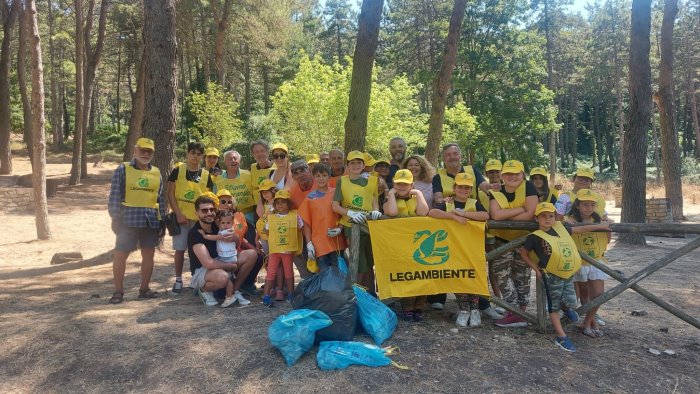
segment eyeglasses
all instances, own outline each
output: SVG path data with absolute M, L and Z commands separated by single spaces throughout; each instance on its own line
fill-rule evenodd
M 293 172 L 292 170 L 292 175 L 298 175 L 307 171 L 309 169 L 307 168 L 302 168 L 304 167 L 296 169 Z
M 219 203 L 222 204 L 231 204 L 234 202 L 231 200 L 219 200 Z
M 273 159 L 284 159 L 288 156 L 285 154 L 274 154 L 272 155 Z
M 202 208 L 199 210 L 203 213 L 215 213 L 216 211 L 216 209 L 214 208 Z

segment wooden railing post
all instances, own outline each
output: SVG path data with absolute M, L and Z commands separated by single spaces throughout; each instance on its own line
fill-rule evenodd
M 542 333 L 546 333 L 547 327 L 548 317 L 545 292 L 542 280 L 535 278 L 536 282 L 536 297 L 537 319 L 538 332 Z
M 349 273 L 352 283 L 356 283 L 358 271 L 359 263 L 360 235 L 361 237 L 361 225 L 357 224 L 351 224 L 350 251 Z

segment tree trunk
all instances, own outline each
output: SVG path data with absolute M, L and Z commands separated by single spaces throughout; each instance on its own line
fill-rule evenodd
M 56 51 L 53 38 L 54 34 L 54 19 L 52 7 L 52 0 L 48 0 L 48 9 L 49 45 L 50 86 L 51 90 L 50 94 L 51 106 L 50 115 L 52 134 L 52 145 L 54 149 L 58 149 L 62 143 L 61 124 L 61 112 L 59 104 L 58 91 L 58 83 L 56 69 L 55 53 Z
M 145 69 L 145 62 L 142 60 L 139 65 L 138 70 L 136 91 L 132 99 L 132 106 L 131 113 L 127 135 L 126 144 L 124 148 L 124 152 L 123 161 L 129 161 L 132 159 L 133 149 L 138 139 L 142 134 L 142 127 L 144 115 L 145 97 L 145 90 L 144 86 L 146 70 Z
M 571 94 L 571 137 L 570 146 L 572 161 L 572 167 L 576 168 L 577 156 L 578 127 L 578 117 L 577 106 L 576 87 L 572 87 Z
M 225 81 L 225 67 L 224 56 L 226 32 L 227 30 L 230 11 L 232 4 L 232 0 L 224 0 L 224 3 L 221 17 L 219 17 L 217 9 L 218 0 L 212 0 L 211 3 L 213 16 L 217 24 L 217 27 L 215 43 L 215 64 L 217 72 L 217 81 L 223 88 Z
M 11 6 L 4 0 L 0 2 L 2 9 L 3 40 L 0 49 L 0 156 L 0 175 L 12 174 L 12 166 L 10 140 L 11 133 L 10 86 L 10 73 L 11 51 L 12 34 L 14 27 L 20 8 L 19 0 L 12 0 Z
M 429 128 L 425 153 L 426 158 L 433 166 L 437 165 L 443 128 L 444 115 L 447 99 L 447 95 L 451 86 L 452 75 L 456 64 L 456 57 L 458 48 L 462 22 L 464 18 L 466 6 L 466 0 L 455 0 L 452 14 L 450 20 L 442 64 L 439 72 L 433 84 L 432 107 L 429 122 Z
M 84 48 L 82 0 L 74 0 L 75 22 L 75 65 L 76 71 L 75 76 L 76 80 L 75 103 L 75 125 L 73 135 L 73 141 L 71 173 L 69 181 L 70 186 L 80 184 L 82 167 L 81 165 L 82 149 L 83 127 L 83 95 L 84 91 L 83 84 L 83 65 Z
M 33 161 L 32 136 L 32 111 L 29 94 L 27 87 L 26 63 L 28 50 L 27 46 L 28 36 L 27 15 L 26 17 L 27 10 L 21 7 L 18 26 L 18 45 L 17 70 L 18 86 L 22 103 L 23 117 L 23 140 L 26 146 L 32 169 L 34 165 Z
M 695 70 L 690 69 L 689 73 L 687 85 L 687 94 L 689 95 L 690 105 L 690 109 L 695 139 L 695 154 L 696 158 L 700 158 L 700 123 L 698 113 L 697 95 L 695 91 Z
M 121 87 L 121 75 L 122 71 L 121 50 L 121 40 L 119 40 L 118 47 L 117 71 L 116 82 L 116 106 L 115 111 L 116 129 L 118 134 L 121 134 L 121 118 L 120 114 L 121 106 L 121 93 L 120 95 Z
M 549 6 L 549 0 L 544 0 L 544 22 L 546 45 L 547 85 L 550 90 L 555 91 L 553 80 L 553 68 L 552 53 L 553 41 L 551 33 Z M 556 185 L 556 144 L 551 142 L 556 141 L 557 130 L 552 130 L 549 135 L 550 144 L 548 144 L 549 162 L 549 185 Z
M 628 79 L 630 100 L 628 119 L 628 129 L 624 137 L 623 154 L 624 170 L 622 178 L 622 185 L 623 189 L 621 223 L 645 223 L 646 174 L 647 138 L 652 111 L 651 71 L 649 58 L 650 50 L 651 0 L 633 0 L 632 6 Z M 635 244 L 645 244 L 644 234 L 620 234 L 617 241 Z
M 271 105 L 270 100 L 269 77 L 269 66 L 265 64 L 262 67 L 263 90 L 264 106 L 264 114 L 266 115 L 269 113 Z
M 177 56 L 175 0 L 144 0 L 144 54 L 143 59 L 145 71 L 145 101 L 143 127 L 144 135 L 154 140 L 156 148 L 153 162 L 161 171 L 163 179 L 167 179 L 173 156 L 176 126 L 177 74 L 176 70 Z
M 367 120 L 370 100 L 372 80 L 372 72 L 376 50 L 378 43 L 378 36 L 384 0 L 364 0 L 361 9 L 355 50 L 353 58 L 353 67 L 349 99 L 348 112 L 344 127 L 345 131 L 344 147 L 346 152 L 354 150 L 364 150 L 367 127 Z
M 250 118 L 252 108 L 251 77 L 251 60 L 249 44 L 244 46 L 244 99 L 244 115 L 246 120 Z
M 661 175 L 661 166 L 659 154 L 659 149 L 658 132 L 655 119 L 653 113 L 651 122 L 652 126 L 652 135 L 654 146 L 654 162 L 656 170 L 656 176 L 655 181 L 656 185 L 660 185 L 662 180 Z
M 51 232 L 49 227 L 47 197 L 46 192 L 46 146 L 44 128 L 45 124 L 44 105 L 44 88 L 42 54 L 37 15 L 36 0 L 26 0 L 26 19 L 29 30 L 32 76 L 32 107 L 33 119 L 32 123 L 33 135 L 34 168 L 32 181 L 34 194 L 35 221 L 38 238 L 42 240 L 50 238 Z
M 668 200 L 669 198 L 674 221 L 684 219 L 682 189 L 680 169 L 681 163 L 677 129 L 676 131 L 673 91 L 673 33 L 676 16 L 678 12 L 678 0 L 665 0 L 663 19 L 661 29 L 659 77 L 659 87 L 658 96 L 661 132 L 661 146 L 664 177 L 664 186 Z
M 622 68 L 618 57 L 619 55 L 619 43 L 616 39 L 613 48 L 613 62 L 615 78 L 615 86 L 617 106 L 616 110 L 618 126 L 618 131 L 620 151 L 618 164 L 619 176 L 622 180 L 624 167 L 622 157 L 622 147 L 624 144 L 624 135 L 625 137 L 624 126 L 625 117 L 624 115 L 621 68 Z M 614 4 L 611 0 L 610 4 L 611 18 L 611 24 L 613 36 L 615 36 L 615 30 L 616 26 Z M 612 142 L 610 145 L 611 150 L 609 155 L 614 158 L 614 138 L 610 137 Z M 611 159 L 610 167 L 614 170 L 614 165 L 615 161 Z

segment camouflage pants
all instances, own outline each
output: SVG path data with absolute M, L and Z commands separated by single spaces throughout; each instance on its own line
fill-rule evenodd
M 467 311 L 474 310 L 478 309 L 479 299 L 479 295 L 467 294 L 455 294 L 458 306 L 460 311 Z
M 494 276 L 502 294 L 502 299 L 509 304 L 515 306 L 527 305 L 529 302 L 530 291 L 531 269 L 521 258 L 519 253 L 515 250 L 504 254 L 491 261 Z

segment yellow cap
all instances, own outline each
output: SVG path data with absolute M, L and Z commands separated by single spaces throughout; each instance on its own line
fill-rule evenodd
M 385 164 L 390 165 L 390 161 L 384 158 L 380 158 L 375 160 L 375 166 L 379 164 L 380 163 L 387 163 Z
M 228 196 L 232 197 L 232 194 L 226 189 L 222 189 L 218 191 L 216 195 L 217 197 L 221 197 Z
M 485 168 L 485 172 L 493 171 L 494 170 L 501 171 L 502 167 L 502 164 L 500 160 L 496 159 L 489 159 L 486 163 Z
M 402 183 L 409 184 L 413 183 L 413 176 L 412 174 L 409 170 L 405 169 L 401 169 L 396 172 L 393 178 L 393 182 L 394 184 L 398 183 Z
M 474 181 L 473 177 L 470 174 L 466 173 L 460 173 L 455 176 L 455 185 L 469 186 L 473 187 Z
M 209 191 L 206 192 L 200 195 L 206 197 L 213 199 L 215 207 L 218 207 L 219 203 L 219 200 L 217 196 L 213 192 Z
M 348 153 L 346 160 L 348 162 L 353 160 L 358 159 L 362 160 L 363 162 L 366 160 L 365 155 L 363 152 L 357 151 L 356 150 Z
M 153 140 L 148 138 L 142 137 L 137 140 L 136 145 L 138 148 L 145 149 L 155 150 L 155 145 Z
M 501 172 L 505 174 L 509 173 L 514 174 L 521 173 L 519 172 L 524 172 L 524 168 L 523 163 L 517 160 L 508 160 L 503 164 Z
M 539 216 L 542 212 L 556 212 L 556 210 L 553 204 L 549 202 L 541 202 L 543 203 L 538 203 L 536 207 L 535 216 Z
M 290 195 L 288 190 L 282 189 L 284 190 L 281 190 L 277 191 L 274 197 L 274 199 L 290 199 Z
M 308 154 L 310 155 L 306 155 L 306 163 L 310 165 L 311 164 L 319 163 L 320 162 L 320 158 L 318 154 Z
M 595 192 L 589 189 L 580 189 L 576 194 L 576 199 L 582 201 L 592 201 L 597 202 L 599 197 L 598 193 Z
M 548 175 L 546 169 L 543 167 L 535 167 L 531 169 L 530 173 L 530 177 L 532 177 L 534 175 L 540 175 L 546 178 L 547 178 Z
M 219 157 L 220 155 L 218 148 L 210 147 L 205 149 L 204 156 L 214 156 Z
M 278 150 L 282 150 L 286 153 L 288 153 L 288 148 L 285 144 L 281 143 L 276 143 L 272 145 L 271 151 Z
M 595 180 L 594 171 L 592 168 L 588 167 L 578 167 L 575 176 L 586 177 Z
M 364 162 L 366 167 L 370 167 L 375 165 L 377 162 L 370 153 L 365 152 L 364 155 Z
M 275 182 L 270 179 L 264 179 L 258 186 L 258 190 L 260 191 L 271 190 L 271 189 L 276 187 L 276 186 Z

